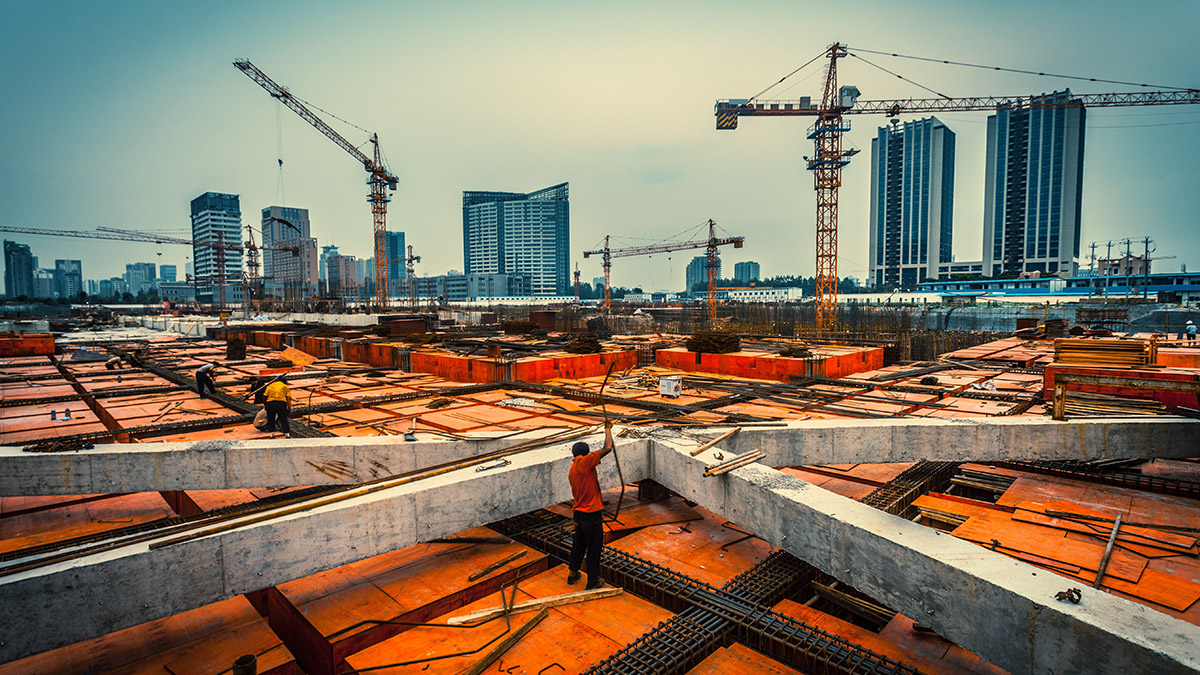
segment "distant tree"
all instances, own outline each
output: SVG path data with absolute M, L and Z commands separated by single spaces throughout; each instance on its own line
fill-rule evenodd
M 640 287 L 635 287 L 630 291 L 635 294 L 639 294 L 643 293 L 643 289 Z
M 121 302 L 128 304 L 134 302 L 134 297 L 132 293 L 127 291 L 122 293 L 120 298 Z
M 82 290 L 77 293 L 76 298 L 78 302 L 82 303 L 86 303 L 88 300 L 88 293 Z

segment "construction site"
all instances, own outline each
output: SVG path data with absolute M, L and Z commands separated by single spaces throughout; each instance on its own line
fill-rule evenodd
M 614 241 L 568 254 L 600 263 L 604 293 L 592 303 L 580 301 L 580 267 L 574 266 L 574 295 L 545 292 L 541 302 L 452 302 L 419 288 L 420 245 L 389 249 L 387 209 L 398 183 L 375 135 L 354 144 L 324 121 L 330 114 L 301 100 L 245 58 L 232 65 L 366 169 L 374 294 L 353 299 L 297 292 L 271 299 L 258 255 L 301 257 L 306 248 L 267 237 L 270 215 L 242 241 L 177 237 L 105 227 L 90 231 L 0 226 L 10 234 L 191 246 L 197 262 L 189 301 L 144 307 L 76 305 L 49 319 L 11 311 L 0 320 L 0 674 L 347 675 L 371 673 L 753 675 L 1200 673 L 1200 351 L 1188 302 L 1012 303 L 1006 307 L 852 302 L 838 288 L 838 190 L 855 148 L 842 145 L 851 115 L 1078 108 L 1200 104 L 1197 89 L 1053 96 L 860 100 L 858 88 L 838 84 L 838 60 L 853 54 L 836 42 L 814 59 L 824 67 L 818 97 L 720 99 L 713 110 L 717 130 L 735 130 L 741 117 L 810 117 L 812 154 L 803 158 L 816 192 L 815 294 L 803 301 L 742 302 L 718 294 L 720 249 L 748 244 L 708 219 L 684 237 L 629 247 Z M 613 259 L 701 251 L 704 279 L 686 300 L 638 303 L 611 296 Z M 591 454 L 598 463 L 601 583 L 577 584 L 584 535 L 572 465 Z M 1006 241 L 997 271 L 1014 261 L 1025 245 Z

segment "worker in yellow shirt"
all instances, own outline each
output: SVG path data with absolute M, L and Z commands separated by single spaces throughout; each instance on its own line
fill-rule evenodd
M 290 430 L 288 417 L 290 400 L 290 391 L 285 377 L 280 376 L 278 380 L 267 386 L 265 392 L 266 400 L 264 405 L 267 415 L 267 422 L 266 431 L 273 434 L 276 429 L 276 422 L 282 434 L 290 434 Z

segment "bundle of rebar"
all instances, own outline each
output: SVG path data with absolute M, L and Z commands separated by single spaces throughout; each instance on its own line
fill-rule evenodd
M 708 331 L 699 331 L 694 333 L 686 340 L 685 345 L 688 350 L 697 353 L 708 353 L 719 354 L 736 352 L 740 350 L 740 338 L 739 334 Z
M 1125 398 L 1092 393 L 1076 392 L 1068 392 L 1066 396 L 1064 412 L 1072 417 L 1099 417 L 1145 415 L 1163 415 L 1167 414 L 1166 406 L 1157 400 Z
M 590 354 L 599 353 L 604 349 L 597 335 L 593 333 L 584 333 L 569 342 L 564 348 L 565 352 L 576 354 Z
M 1054 362 L 1067 364 L 1088 365 L 1101 364 L 1123 366 L 1134 366 L 1153 365 L 1155 352 L 1150 340 L 1104 340 L 1082 339 L 1056 339 Z

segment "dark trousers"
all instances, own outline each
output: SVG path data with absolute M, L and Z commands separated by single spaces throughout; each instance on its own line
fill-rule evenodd
M 278 430 L 285 434 L 290 433 L 288 414 L 288 404 L 284 401 L 268 401 L 264 404 L 267 415 L 267 421 L 266 432 L 275 432 L 278 423 Z
M 206 387 L 211 393 L 216 394 L 215 386 L 211 376 L 207 373 L 197 373 L 196 378 L 198 394 L 203 398 Z
M 575 525 L 572 547 L 569 558 L 569 571 L 578 571 L 586 553 L 588 584 L 592 585 L 600 582 L 600 562 L 603 545 L 603 535 L 602 512 L 586 513 L 575 511 L 573 516 Z

